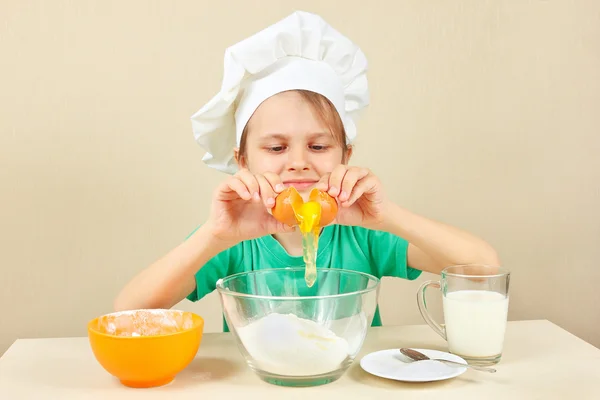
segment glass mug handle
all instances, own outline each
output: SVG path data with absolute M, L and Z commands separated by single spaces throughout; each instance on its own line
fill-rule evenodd
M 429 286 L 441 289 L 440 282 L 438 281 L 425 281 L 419 288 L 417 294 L 417 302 L 420 313 L 422 317 L 429 326 L 445 340 L 447 340 L 445 328 L 439 324 L 432 318 L 427 309 L 425 297 L 426 291 Z

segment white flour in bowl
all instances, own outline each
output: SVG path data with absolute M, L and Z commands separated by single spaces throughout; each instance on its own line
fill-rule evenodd
M 338 369 L 340 365 L 349 355 L 349 344 L 344 338 L 338 337 L 335 333 L 313 321 L 300 318 L 292 314 L 281 314 L 273 313 L 237 330 L 239 336 L 244 346 L 253 359 L 256 366 L 264 371 L 285 376 L 300 376 L 324 374 Z

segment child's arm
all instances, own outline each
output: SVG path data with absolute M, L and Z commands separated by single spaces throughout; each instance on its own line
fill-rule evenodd
M 213 198 L 209 220 L 184 242 L 137 275 L 128 283 L 115 300 L 114 305 L 116 310 L 148 308 L 170 308 L 195 290 L 196 286 L 195 273 L 216 255 L 242 241 L 275 233 L 290 232 L 294 229 L 276 220 L 266 209 L 274 206 L 268 201 L 274 199 L 283 189 L 280 178 L 274 174 L 254 175 L 247 170 L 243 169 L 224 181 L 215 191 Z
M 489 264 L 497 266 L 499 262 L 496 252 L 489 244 L 473 235 L 455 228 L 412 213 L 391 202 L 383 193 L 381 182 L 370 170 L 358 167 L 350 167 L 340 164 L 329 174 L 323 175 L 317 187 L 337 198 L 340 205 L 336 219 L 337 223 L 344 225 L 356 225 L 391 233 L 408 241 L 408 265 L 413 268 L 438 274 L 447 266 L 461 264 Z
M 138 309 L 170 308 L 182 300 L 196 288 L 195 273 L 213 257 L 230 246 L 213 235 L 211 225 L 207 223 L 201 227 L 185 241 L 167 254 L 134 277 L 122 290 L 114 302 L 115 311 Z
M 440 223 L 415 214 L 388 201 L 382 214 L 385 216 L 381 225 L 375 228 L 402 237 L 410 243 L 408 249 L 408 265 L 413 268 L 438 274 L 447 266 L 462 264 L 476 264 L 499 265 L 499 258 L 493 247 L 480 238 L 451 226 Z

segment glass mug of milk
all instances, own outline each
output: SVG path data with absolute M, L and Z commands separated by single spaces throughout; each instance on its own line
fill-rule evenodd
M 501 359 L 508 313 L 510 272 L 503 268 L 474 264 L 451 266 L 442 271 L 440 281 L 428 281 L 422 284 L 417 293 L 417 301 L 420 312 L 425 322 L 447 341 L 450 352 L 460 356 L 470 363 L 481 365 L 492 365 L 498 363 Z M 444 327 L 437 323 L 428 312 L 425 299 L 425 292 L 429 286 L 441 289 L 443 299 Z

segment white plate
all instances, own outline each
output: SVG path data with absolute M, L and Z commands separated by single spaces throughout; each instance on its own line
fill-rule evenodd
M 466 367 L 453 366 L 443 363 L 431 360 L 410 362 L 408 358 L 400 353 L 399 349 L 389 349 L 371 353 L 362 358 L 359 365 L 367 372 L 376 376 L 389 379 L 410 382 L 426 382 L 443 380 L 453 378 L 460 375 L 466 371 Z M 436 358 L 459 362 L 467 364 L 465 360 L 458 356 L 448 353 L 435 350 L 425 349 L 414 349 L 426 355 L 431 358 Z

